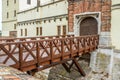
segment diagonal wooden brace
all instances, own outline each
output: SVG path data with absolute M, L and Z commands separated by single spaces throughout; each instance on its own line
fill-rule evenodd
M 65 64 L 67 63 L 62 63 L 63 66 L 68 73 L 70 73 L 70 68 Z
M 86 76 L 85 72 L 83 70 L 76 59 L 74 58 L 73 57 L 73 62 L 77 68 L 79 72 L 82 76 Z

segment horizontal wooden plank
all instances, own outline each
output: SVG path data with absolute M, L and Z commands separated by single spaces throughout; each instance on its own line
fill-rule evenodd
M 97 35 L 80 36 L 76 37 L 69 35 L 70 36 L 65 35 L 67 36 L 54 36 L 38 37 L 24 38 L 8 39 L 1 39 L 3 42 L 0 43 L 0 63 L 4 63 L 9 65 L 18 69 L 21 69 L 22 71 L 26 71 L 38 68 L 39 69 L 41 70 L 55 65 L 60 64 L 72 59 L 72 58 L 81 56 L 86 53 L 89 53 L 93 51 L 97 48 L 99 40 L 99 36 Z

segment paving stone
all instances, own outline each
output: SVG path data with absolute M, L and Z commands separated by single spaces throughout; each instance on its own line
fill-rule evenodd
M 0 80 L 40 80 L 42 79 L 38 79 L 25 73 L 26 72 L 22 72 L 13 68 L 7 66 L 2 64 L 0 64 Z

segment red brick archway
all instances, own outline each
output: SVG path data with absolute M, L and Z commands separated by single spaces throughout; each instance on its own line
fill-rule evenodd
M 81 21 L 80 24 L 80 35 L 91 35 L 98 34 L 98 23 L 96 19 L 92 17 L 87 17 Z

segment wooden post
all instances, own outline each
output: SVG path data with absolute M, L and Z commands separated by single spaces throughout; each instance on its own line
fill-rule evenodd
M 50 42 L 50 55 L 51 59 L 50 63 L 52 64 L 54 54 L 53 53 L 53 43 L 51 39 Z
M 65 59 L 64 58 L 64 39 L 62 39 L 61 42 L 61 60 Z
M 22 44 L 19 44 L 19 69 L 21 70 L 22 69 L 23 57 L 23 49 Z
M 36 45 L 36 49 L 37 59 L 37 67 L 39 67 L 40 57 L 40 52 L 39 43 L 37 41 Z
M 78 51 L 78 56 L 79 54 L 80 48 L 80 44 L 79 43 L 80 39 L 78 37 L 77 39 L 77 48 L 78 46 L 77 50 L 78 49 L 77 53 Z
M 72 50 L 73 52 L 72 47 L 73 43 L 71 38 L 70 41 L 70 58 L 72 58 L 72 52 L 73 54 Z

